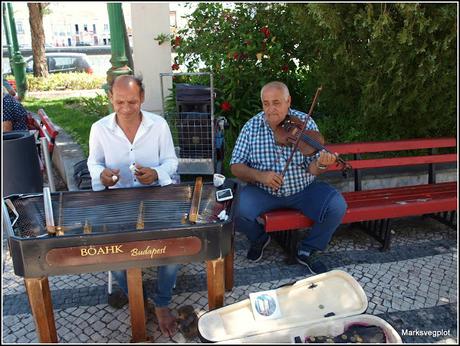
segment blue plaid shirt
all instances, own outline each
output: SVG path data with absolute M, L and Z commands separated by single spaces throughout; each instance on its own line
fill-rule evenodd
M 281 174 L 293 148 L 280 146 L 275 143 L 274 133 L 265 119 L 265 113 L 262 111 L 249 120 L 243 127 L 241 131 L 234 147 L 230 164 L 242 163 L 252 168 L 262 171 L 273 171 Z M 308 172 L 308 166 L 319 154 L 314 155 L 310 157 L 305 157 L 297 150 L 289 166 L 284 178 L 284 183 L 278 191 L 257 182 L 256 185 L 261 188 L 278 197 L 291 195 L 299 192 L 306 188 L 316 177 Z M 305 121 L 307 114 L 299 111 L 290 109 L 288 113 Z M 308 121 L 306 129 L 318 131 L 318 128 L 311 116 Z

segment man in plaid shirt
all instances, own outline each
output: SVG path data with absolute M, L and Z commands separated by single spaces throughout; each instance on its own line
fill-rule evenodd
M 237 210 L 236 229 L 245 234 L 250 242 L 250 248 L 246 258 L 257 263 L 262 258 L 264 250 L 270 241 L 270 237 L 257 221 L 257 217 L 265 212 L 280 208 L 291 208 L 300 210 L 303 214 L 314 220 L 314 224 L 308 236 L 299 244 L 296 258 L 298 262 L 308 267 L 312 273 L 317 274 L 328 271 L 327 266 L 318 259 L 317 251 L 323 251 L 341 222 L 346 210 L 346 203 L 342 195 L 327 183 L 316 181 L 314 178 L 326 170 L 328 166 L 336 163 L 336 156 L 326 151 L 321 151 L 313 156 L 307 157 L 296 151 L 283 179 L 281 174 L 292 151 L 291 147 L 281 146 L 275 142 L 274 129 L 281 124 L 288 114 L 299 118 L 304 122 L 308 117 L 307 129 L 318 131 L 316 123 L 305 113 L 291 109 L 291 98 L 287 86 L 281 82 L 270 82 L 261 89 L 261 98 L 263 110 L 248 121 L 244 126 L 234 147 L 230 164 L 232 173 L 247 184 L 241 191 Z

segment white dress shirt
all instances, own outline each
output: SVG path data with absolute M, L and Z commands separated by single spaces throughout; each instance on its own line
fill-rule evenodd
M 132 144 L 117 123 L 115 113 L 110 114 L 94 123 L 91 128 L 89 140 L 89 155 L 87 163 L 92 180 L 92 187 L 94 191 L 104 190 L 105 186 L 100 182 L 100 175 L 105 168 L 120 169 L 120 177 L 116 184 L 109 188 L 119 188 L 145 186 L 139 182 L 129 167 L 136 163 L 144 167 L 155 169 L 159 179 L 151 184 L 164 186 L 172 183 L 171 176 L 177 171 L 178 163 L 170 130 L 166 120 L 159 115 L 142 110 L 142 120 Z

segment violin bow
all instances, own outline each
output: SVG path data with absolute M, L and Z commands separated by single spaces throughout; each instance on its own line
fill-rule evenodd
M 305 129 L 310 118 L 314 108 L 317 102 L 319 95 L 322 90 L 322 86 L 318 87 L 313 100 L 305 121 L 302 126 L 302 128 L 299 133 L 302 134 Z M 281 174 L 284 179 L 284 177 L 286 172 L 292 160 L 294 155 L 298 148 L 301 139 L 301 135 L 299 135 L 296 140 L 294 144 L 290 155 Z

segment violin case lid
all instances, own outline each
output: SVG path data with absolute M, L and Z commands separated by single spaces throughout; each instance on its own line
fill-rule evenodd
M 239 302 L 210 311 L 202 315 L 198 322 L 198 330 L 203 341 L 229 343 L 292 343 L 295 336 L 301 336 L 302 339 L 308 336 L 331 335 L 335 336 L 343 333 L 345 328 L 352 323 L 359 323 L 365 325 L 374 325 L 383 329 L 387 343 L 401 343 L 401 338 L 391 325 L 382 319 L 371 315 L 363 315 L 368 303 L 365 292 L 358 282 L 349 274 L 341 270 L 334 270 L 297 281 L 293 284 L 274 289 L 279 306 L 280 316 L 274 319 L 264 319 L 256 318 L 250 298 Z

